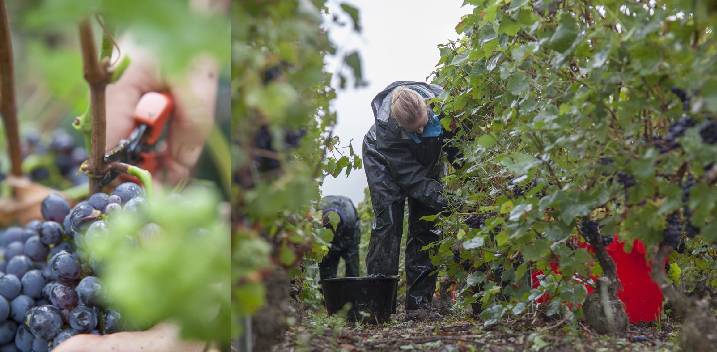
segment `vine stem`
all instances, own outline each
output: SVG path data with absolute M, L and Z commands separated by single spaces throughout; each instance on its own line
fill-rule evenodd
M 138 178 L 144 187 L 147 198 L 152 197 L 153 191 L 152 177 L 150 172 L 146 170 L 136 166 L 120 162 L 113 162 L 107 165 L 107 169 L 120 173 L 130 175 Z
M 89 177 L 90 193 L 100 192 L 100 181 L 107 170 L 104 159 L 106 139 L 106 117 L 105 92 L 111 76 L 108 68 L 109 62 L 107 58 L 98 59 L 97 52 L 90 23 L 88 19 L 83 19 L 79 25 L 79 31 L 82 53 L 84 77 L 88 84 L 90 89 L 90 96 L 91 100 L 90 105 L 91 121 L 91 147 L 89 161 Z
M 0 108 L 0 112 L 5 128 L 5 132 L 8 145 L 8 152 L 11 163 L 11 176 L 22 177 L 22 171 L 21 150 L 17 117 L 17 108 L 14 87 L 13 62 L 12 47 L 9 23 L 5 0 L 0 0 Z
M 688 298 L 668 281 L 665 271 L 665 263 L 673 250 L 673 246 L 663 243 L 661 243 L 652 263 L 651 275 L 653 279 L 660 287 L 669 301 L 671 302 L 677 318 L 679 320 L 685 317 L 692 306 Z

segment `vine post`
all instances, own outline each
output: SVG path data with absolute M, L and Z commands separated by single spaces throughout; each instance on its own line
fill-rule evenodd
M 88 169 L 90 183 L 89 184 L 91 193 L 99 192 L 99 182 L 102 178 L 107 170 L 104 159 L 106 139 L 106 113 L 105 98 L 106 88 L 109 83 L 111 78 L 111 74 L 109 70 L 109 59 L 106 55 L 98 59 L 97 49 L 95 46 L 91 25 L 88 19 L 85 19 L 79 23 L 79 31 L 82 53 L 84 77 L 90 87 L 91 143 Z
M 0 0 L 0 108 L 0 114 L 2 116 L 8 147 L 9 160 L 11 161 L 11 167 L 10 172 L 13 177 L 22 177 L 21 156 L 19 130 L 17 118 L 17 109 L 14 88 L 13 61 L 11 37 L 6 5 L 4 0 Z

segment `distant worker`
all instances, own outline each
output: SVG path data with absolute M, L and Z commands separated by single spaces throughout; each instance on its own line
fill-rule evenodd
M 339 261 L 343 257 L 346 269 L 345 277 L 355 277 L 359 276 L 359 257 L 358 248 L 360 240 L 360 230 L 358 213 L 351 200 L 347 197 L 330 195 L 322 198 L 321 203 L 323 225 L 332 231 L 334 235 L 328 253 L 319 265 L 321 279 L 335 278 L 337 274 Z M 331 213 L 338 215 L 338 219 L 331 220 Z

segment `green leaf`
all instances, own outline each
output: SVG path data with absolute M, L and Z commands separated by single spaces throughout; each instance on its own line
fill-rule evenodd
M 522 175 L 526 174 L 529 170 L 538 165 L 540 162 L 539 160 L 527 154 L 520 152 L 514 152 L 502 158 L 501 159 L 501 164 L 516 175 Z
M 514 95 L 519 96 L 525 93 L 530 87 L 529 82 L 529 78 L 522 72 L 515 72 L 509 79 L 507 83 L 507 87 L 510 92 Z
M 348 3 L 341 3 L 340 6 L 343 11 L 349 15 L 352 21 L 353 25 L 353 29 L 358 32 L 362 30 L 361 26 L 359 10 L 354 6 Z
M 431 222 L 435 222 L 438 217 L 438 214 L 433 214 L 435 215 L 430 215 L 422 216 L 419 220 Z
M 532 261 L 536 261 L 541 259 L 550 254 L 550 241 L 542 239 L 537 239 L 535 242 L 528 245 L 523 249 L 522 253 L 526 260 Z
M 568 13 L 563 13 L 559 20 L 559 24 L 548 43 L 548 47 L 559 52 L 564 52 L 570 48 L 576 40 L 578 33 L 578 26 L 573 16 Z
M 476 141 L 477 144 L 482 147 L 486 149 L 487 149 L 495 145 L 497 141 L 496 140 L 492 135 L 488 134 L 482 134 Z
M 344 61 L 352 71 L 354 78 L 354 86 L 357 88 L 361 87 L 364 83 L 363 82 L 363 76 L 362 65 L 359 52 L 358 51 L 354 51 L 349 54 L 345 56 Z
M 706 107 L 713 112 L 717 112 L 717 79 L 712 79 L 708 80 L 702 88 L 702 95 L 704 99 Z
M 459 65 L 466 61 L 468 59 L 469 53 L 465 51 L 461 53 L 460 53 L 455 56 L 454 57 L 450 64 L 450 65 L 455 66 Z
M 467 250 L 469 250 L 482 247 L 484 244 L 484 238 L 480 236 L 477 236 L 467 241 L 463 242 L 463 248 Z
M 510 214 L 509 219 L 511 221 L 518 221 L 524 216 L 530 212 L 533 208 L 532 204 L 520 204 L 513 208 Z
M 502 33 L 506 34 L 510 36 L 515 36 L 521 28 L 521 24 L 508 17 L 504 16 L 501 20 L 498 31 Z

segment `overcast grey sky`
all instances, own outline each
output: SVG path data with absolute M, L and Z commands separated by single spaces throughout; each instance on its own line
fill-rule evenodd
M 461 7 L 463 0 L 355 0 L 350 2 L 359 8 L 363 31 L 359 37 L 351 36 L 341 32 L 332 33 L 332 37 L 338 46 L 358 48 L 362 56 L 364 77 L 368 82 L 367 86 L 359 90 L 351 90 L 339 91 L 334 104 L 339 119 L 334 133 L 341 138 L 342 145 L 347 145 L 351 139 L 356 152 L 360 153 L 363 137 L 373 123 L 374 118 L 370 106 L 371 99 L 381 90 L 393 81 L 402 80 L 424 81 L 434 69 L 439 57 L 437 45 L 458 37 L 454 30 L 462 15 L 471 12 L 469 6 Z M 363 198 L 363 190 L 367 185 L 366 177 L 363 170 L 354 170 L 348 178 L 343 173 L 335 179 L 330 176 L 326 178 L 322 188 L 323 195 L 335 194 L 349 196 L 357 205 Z

